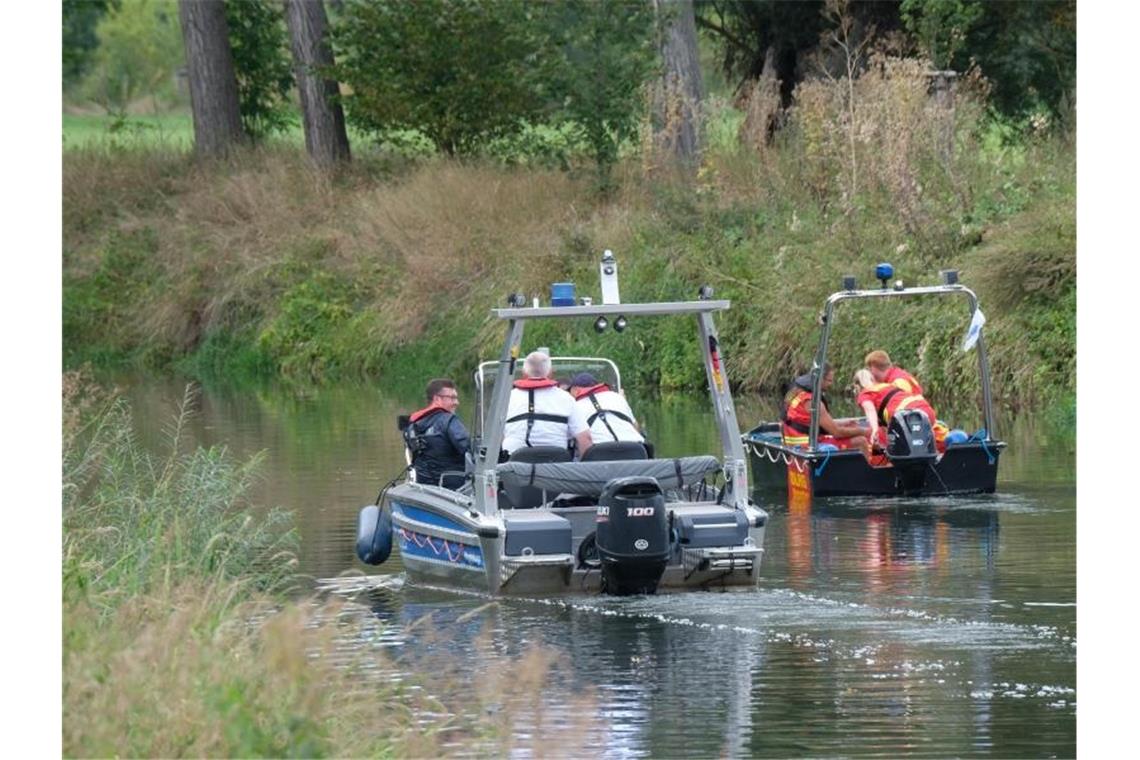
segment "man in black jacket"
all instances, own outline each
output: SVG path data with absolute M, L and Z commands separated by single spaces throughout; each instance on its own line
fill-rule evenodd
M 416 482 L 424 484 L 440 485 L 442 476 L 442 486 L 455 489 L 463 485 L 467 454 L 470 449 L 469 433 L 455 412 L 459 403 L 459 396 L 454 382 L 448 378 L 432 379 L 428 384 L 425 393 L 428 406 L 410 415 L 408 425 L 403 431 L 406 444 L 411 452 Z

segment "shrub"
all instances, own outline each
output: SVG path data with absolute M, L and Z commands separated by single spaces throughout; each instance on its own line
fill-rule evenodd
M 295 123 L 295 111 L 288 95 L 294 83 L 281 3 L 268 0 L 230 0 L 224 5 L 238 88 L 240 116 L 245 133 L 256 142 L 272 134 L 286 130 Z
M 474 154 L 494 138 L 516 133 L 538 113 L 541 103 L 534 90 L 532 71 L 539 49 L 539 40 L 528 20 L 531 12 L 522 0 L 428 0 L 418 3 L 385 0 L 348 3 L 333 28 L 337 77 L 352 90 L 345 100 L 348 120 L 360 130 L 389 140 L 405 130 L 423 132 L 444 155 Z

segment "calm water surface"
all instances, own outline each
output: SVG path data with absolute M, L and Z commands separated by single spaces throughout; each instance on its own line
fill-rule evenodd
M 641 598 L 577 597 L 501 600 L 405 586 L 397 551 L 383 568 L 365 568 L 353 558 L 356 514 L 404 464 L 395 417 L 419 406 L 415 394 L 395 399 L 371 387 L 306 391 L 202 389 L 194 404 L 188 443 L 225 446 L 242 459 L 264 450 L 266 458 L 253 502 L 293 509 L 302 535 L 301 567 L 316 587 L 364 604 L 359 637 L 349 636 L 345 647 L 381 644 L 409 673 L 420 675 L 440 649 L 450 658 L 479 644 L 485 666 L 511 662 L 535 642 L 552 649 L 564 659 L 544 697 L 546 714 L 572 722 L 585 694 L 603 730 L 594 743 L 609 756 L 1074 756 L 1076 752 L 1076 622 L 1075 459 L 1073 438 L 1025 417 L 1003 421 L 1000 433 L 1011 445 L 1002 457 L 998 495 L 954 499 L 834 500 L 797 510 L 763 498 L 771 514 L 760 590 L 672 594 Z M 661 454 L 706 453 L 717 447 L 704 405 L 688 401 L 631 397 Z M 158 448 L 186 387 L 180 380 L 124 380 L 142 440 Z M 738 398 L 738 417 L 745 428 L 771 411 L 771 401 Z M 431 614 L 431 633 L 406 626 Z M 470 389 L 463 389 L 463 417 L 470 419 Z

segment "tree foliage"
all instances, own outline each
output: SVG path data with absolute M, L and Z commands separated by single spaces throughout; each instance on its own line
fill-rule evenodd
M 99 44 L 96 27 L 108 10 L 119 7 L 118 0 L 62 0 L 62 51 L 63 79 L 65 87 L 80 81 L 89 69 L 93 55 Z
M 241 119 L 244 132 L 255 141 L 285 129 L 295 122 L 294 110 L 289 100 L 289 93 L 294 83 L 289 57 L 282 7 L 272 0 L 227 0 L 225 6 L 230 42 L 237 79 Z
M 949 68 L 957 52 L 964 46 L 967 33 L 984 12 L 980 2 L 973 0 L 901 0 L 900 11 L 905 27 L 915 36 L 919 44 L 937 69 Z
M 655 15 L 651 4 L 640 0 L 595 3 L 588 0 L 567 0 L 547 7 L 544 24 L 548 32 L 546 49 L 552 60 L 547 67 L 547 85 L 557 107 L 557 117 L 576 126 L 593 157 L 602 189 L 608 188 L 612 166 L 616 163 L 621 143 L 636 136 L 646 105 L 642 87 L 655 72 L 658 62 L 655 29 Z
M 175 96 L 173 77 L 183 60 L 183 49 L 177 10 L 174 5 L 156 0 L 122 0 L 102 17 L 96 28 L 98 43 L 92 59 L 92 66 L 84 84 L 87 95 L 110 111 L 124 113 L 131 102 L 143 96 L 169 100 Z
M 1003 0 L 999 2 L 960 0 L 851 0 L 849 7 L 856 35 L 872 30 L 881 35 L 903 29 L 910 34 L 902 43 L 929 56 L 936 67 L 966 71 L 975 63 L 992 85 L 993 103 L 1003 113 L 1014 115 L 1043 108 L 1060 109 L 1074 92 L 1076 65 L 1076 0 Z M 697 26 L 718 42 L 722 67 L 728 77 L 741 83 L 759 77 L 770 49 L 786 106 L 794 86 L 812 73 L 803 61 L 817 49 L 821 34 L 829 28 L 823 11 L 825 4 L 817 0 L 696 0 Z
M 401 131 L 418 130 L 446 155 L 472 154 L 494 138 L 518 132 L 542 108 L 532 73 L 538 60 L 540 39 L 532 20 L 533 9 L 522 0 L 424 0 L 415 4 L 399 0 L 358 1 L 345 4 L 333 33 L 337 77 L 353 91 L 345 100 L 349 121 L 364 131 L 388 139 Z
M 993 86 L 992 103 L 1005 114 L 1020 115 L 1043 108 L 1062 113 L 1067 104 L 1071 105 L 1076 86 L 1076 0 L 1019 0 L 1015 2 L 987 2 L 982 4 L 982 15 L 971 28 L 961 49 L 956 54 L 952 65 L 963 71 L 973 59 Z

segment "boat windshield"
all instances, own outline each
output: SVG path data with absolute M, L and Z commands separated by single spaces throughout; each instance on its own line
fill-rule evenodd
M 615 391 L 621 392 L 621 374 L 615 363 L 608 359 L 600 357 L 556 356 L 550 358 L 555 378 L 563 387 L 567 387 L 574 376 L 583 372 L 589 372 L 600 383 L 604 383 Z M 474 435 L 481 440 L 484 434 L 484 425 L 499 364 L 497 361 L 483 361 L 474 373 L 476 400 Z M 523 363 L 519 362 L 515 369 L 515 379 L 523 379 Z

